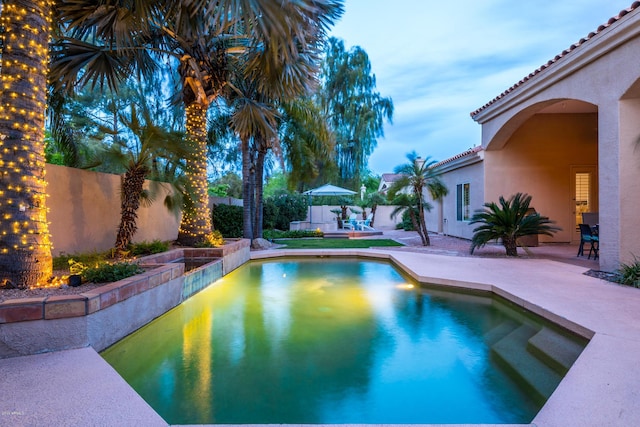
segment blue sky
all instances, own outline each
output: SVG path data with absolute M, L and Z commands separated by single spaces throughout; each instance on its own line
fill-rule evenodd
M 436 0 L 345 0 L 345 13 L 330 34 L 344 40 L 346 47 L 360 46 L 368 53 L 381 95 L 392 98 L 395 108 L 393 124 L 385 126 L 385 137 L 378 140 L 378 146 L 370 158 L 369 167 L 376 174 L 391 172 L 395 166 L 406 162 L 406 154 L 414 149 L 419 155 L 440 161 L 480 144 L 481 127 L 470 118 L 470 113 L 488 102 L 511 86 L 630 5 L 633 0 L 541 0 L 533 1 L 495 0 L 460 0 L 456 2 Z

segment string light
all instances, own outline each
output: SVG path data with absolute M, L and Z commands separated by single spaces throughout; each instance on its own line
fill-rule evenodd
M 0 23 L 4 29 L 2 36 L 3 51 L 2 55 L 0 85 L 0 205 L 0 261 L 2 268 L 0 274 L 0 285 L 7 280 L 18 286 L 29 287 L 49 285 L 52 274 L 51 244 L 47 219 L 44 140 L 46 81 L 49 55 L 48 40 L 51 24 L 50 12 L 54 1 L 44 0 L 36 2 L 28 9 L 10 2 L 4 2 Z
M 186 106 L 186 129 L 192 145 L 190 154 L 186 160 L 186 174 L 193 199 L 193 203 L 189 204 L 183 211 L 179 230 L 180 240 L 189 244 L 197 243 L 208 240 L 211 236 L 212 229 L 210 212 L 208 204 L 207 157 L 206 138 L 207 134 L 206 123 L 206 108 L 196 102 Z

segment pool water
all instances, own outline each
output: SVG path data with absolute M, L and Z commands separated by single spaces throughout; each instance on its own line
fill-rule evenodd
M 541 397 L 490 348 L 498 342 L 497 331 L 527 329 L 538 332 L 546 326 L 515 306 L 489 296 L 447 292 L 420 287 L 388 263 L 353 259 L 299 259 L 254 262 L 244 265 L 158 319 L 104 351 L 102 355 L 144 399 L 170 424 L 388 423 L 529 423 L 550 394 Z M 550 392 L 562 377 L 555 375 Z

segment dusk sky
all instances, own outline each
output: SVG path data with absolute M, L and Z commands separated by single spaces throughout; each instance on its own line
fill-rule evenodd
M 395 166 L 406 163 L 406 154 L 413 150 L 423 157 L 441 161 L 481 143 L 481 126 L 470 118 L 470 113 L 481 107 L 527 75 L 631 5 L 632 0 L 540 0 L 531 2 L 507 0 L 462 0 L 455 2 L 436 0 L 345 0 L 345 13 L 332 31 L 332 35 L 344 40 L 346 48 L 361 46 L 368 54 L 380 94 L 392 98 L 395 108 L 393 123 L 385 125 L 385 137 L 378 140 L 378 147 L 370 158 L 369 167 L 376 174 L 391 172 Z

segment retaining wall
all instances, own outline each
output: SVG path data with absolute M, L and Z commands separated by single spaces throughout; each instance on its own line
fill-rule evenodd
M 139 259 L 139 263 L 150 271 L 76 295 L 51 296 L 10 300 L 0 303 L 0 358 L 12 357 L 91 346 L 99 352 L 106 348 L 179 304 L 216 280 L 249 260 L 249 241 L 243 239 L 229 242 L 222 248 L 180 249 Z M 192 271 L 185 273 L 184 258 L 214 258 L 218 259 Z

